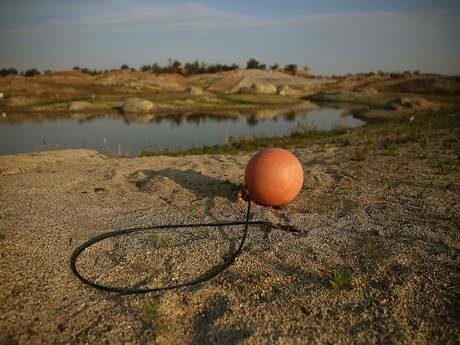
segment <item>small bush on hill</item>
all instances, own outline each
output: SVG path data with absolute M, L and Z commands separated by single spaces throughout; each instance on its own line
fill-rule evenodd
M 248 60 L 246 64 L 246 69 L 258 69 L 265 70 L 266 68 L 266 64 L 260 64 L 260 62 L 253 58 L 252 58 Z
M 41 72 L 34 68 L 30 69 L 29 69 L 25 71 L 24 75 L 27 77 L 32 77 L 38 75 L 42 74 L 41 73 Z
M 10 75 L 17 75 L 18 73 L 19 72 L 15 69 L 13 68 L 10 68 L 6 69 L 0 69 L 0 77 L 4 77 Z
M 284 70 L 287 72 L 294 74 L 296 73 L 297 69 L 298 68 L 296 64 L 289 64 L 285 66 Z

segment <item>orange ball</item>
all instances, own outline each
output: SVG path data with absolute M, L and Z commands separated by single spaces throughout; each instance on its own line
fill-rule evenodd
M 247 165 L 245 173 L 245 182 L 251 199 L 260 204 L 271 206 L 278 206 L 286 204 L 293 200 L 299 193 L 303 184 L 303 171 L 300 161 L 290 152 L 280 148 L 269 148 L 261 151 L 254 155 L 250 160 Z

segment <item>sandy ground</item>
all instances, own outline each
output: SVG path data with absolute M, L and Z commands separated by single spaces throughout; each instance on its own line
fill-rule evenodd
M 0 157 L 0 344 L 104 344 L 388 344 L 458 344 L 458 300 L 455 294 L 455 278 L 459 248 L 459 182 L 457 170 L 450 165 L 435 165 L 439 160 L 452 161 L 452 152 L 434 142 L 427 157 L 420 158 L 418 144 L 406 143 L 399 146 L 397 155 L 375 150 L 360 159 L 354 146 L 315 145 L 294 151 L 304 165 L 305 181 L 300 196 L 290 205 L 277 209 L 255 205 L 252 218 L 293 225 L 302 230 L 298 234 L 252 226 L 243 253 L 229 269 L 208 283 L 173 291 L 137 296 L 123 296 L 101 292 L 85 286 L 73 276 L 69 268 L 69 256 L 76 246 L 94 235 L 113 229 L 168 223 L 237 220 L 244 218 L 245 204 L 235 200 L 235 192 L 241 187 L 244 168 L 250 154 L 110 159 L 88 150 L 69 150 Z M 219 264 L 238 243 L 242 228 L 181 230 L 142 234 L 103 242 L 83 254 L 78 266 L 85 274 L 95 280 L 120 286 L 158 286 L 199 276 Z M 352 285 L 342 284 L 343 289 L 334 288 L 331 279 L 340 272 L 347 272 Z

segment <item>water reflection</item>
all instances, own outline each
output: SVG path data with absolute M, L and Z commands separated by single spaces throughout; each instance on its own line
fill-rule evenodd
M 106 142 L 110 147 L 120 146 L 124 149 L 130 148 L 130 153 L 135 154 L 142 149 L 158 149 L 165 148 L 176 149 L 226 143 L 229 137 L 273 136 L 289 134 L 299 126 L 306 126 L 323 130 L 361 126 L 363 122 L 342 109 L 322 108 L 310 110 L 290 108 L 288 109 L 252 109 L 224 112 L 188 112 L 163 115 L 139 114 L 96 116 L 81 114 L 72 114 L 73 117 L 48 119 L 33 119 L 17 122 L 0 121 L 0 154 L 28 152 L 46 148 L 79 148 L 84 147 L 104 151 Z

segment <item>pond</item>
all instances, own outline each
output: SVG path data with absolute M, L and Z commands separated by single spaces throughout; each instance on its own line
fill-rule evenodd
M 37 151 L 47 149 L 72 148 L 86 148 L 95 149 L 103 152 L 107 150 L 113 151 L 120 147 L 125 154 L 137 154 L 140 150 L 179 149 L 226 143 L 231 138 L 258 136 L 277 136 L 289 134 L 301 125 L 316 129 L 327 130 L 338 128 L 350 128 L 362 126 L 364 122 L 339 109 L 331 108 L 318 108 L 313 110 L 278 114 L 272 110 L 266 111 L 247 116 L 240 115 L 224 116 L 216 114 L 195 114 L 155 117 L 148 115 L 130 117 L 116 116 L 101 116 L 82 119 L 67 118 L 43 120 L 39 122 L 29 120 L 17 122 L 0 121 L 0 154 L 10 154 Z

